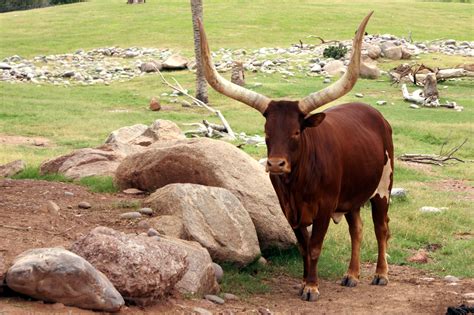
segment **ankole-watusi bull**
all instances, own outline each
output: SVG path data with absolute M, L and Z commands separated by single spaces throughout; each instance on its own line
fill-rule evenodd
M 378 244 L 378 261 L 372 284 L 385 286 L 388 282 L 388 267 L 386 259 L 386 248 L 389 235 L 388 218 L 389 197 L 393 178 L 393 148 L 390 125 L 377 110 L 368 105 L 359 103 L 349 103 L 336 106 L 319 113 L 311 114 L 313 110 L 338 98 L 349 92 L 357 81 L 359 74 L 361 48 L 365 27 L 372 13 L 362 21 L 354 39 L 352 57 L 346 73 L 335 83 L 298 101 L 288 100 L 272 100 L 262 95 L 231 83 L 218 74 L 213 64 L 203 26 L 200 22 L 201 52 L 205 76 L 209 84 L 220 93 L 244 103 L 260 111 L 266 119 L 265 129 L 268 158 L 266 167 L 284 213 L 296 236 L 304 262 L 304 279 L 300 293 L 303 300 L 315 301 L 319 296 L 317 270 L 317 264 L 323 241 L 331 219 L 338 223 L 344 215 L 348 223 L 352 246 L 351 259 L 347 273 L 342 280 L 341 285 L 352 287 L 358 283 L 360 264 L 359 260 L 362 229 L 360 210 L 364 203 L 370 200 L 375 231 Z M 311 235 L 306 229 L 312 224 Z

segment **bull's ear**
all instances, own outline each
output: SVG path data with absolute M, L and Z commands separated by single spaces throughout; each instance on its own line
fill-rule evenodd
M 324 119 L 325 118 L 325 114 L 323 113 L 317 113 L 305 118 L 303 125 L 303 128 L 307 128 L 314 127 L 318 126 Z

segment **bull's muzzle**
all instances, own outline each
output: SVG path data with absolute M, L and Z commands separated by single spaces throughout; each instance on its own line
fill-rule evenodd
M 287 174 L 291 172 L 291 166 L 287 159 L 285 158 L 268 158 L 267 160 L 266 167 L 266 171 L 269 172 L 273 174 L 279 174 L 279 175 L 283 174 Z

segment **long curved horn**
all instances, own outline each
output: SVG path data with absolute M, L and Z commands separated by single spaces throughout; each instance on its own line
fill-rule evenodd
M 360 66 L 361 48 L 366 26 L 373 12 L 372 10 L 364 19 L 361 23 L 353 40 L 352 55 L 347 71 L 338 81 L 322 90 L 311 94 L 303 99 L 299 103 L 299 107 L 302 112 L 306 114 L 319 107 L 341 97 L 350 91 L 355 84 L 359 76 Z
M 268 98 L 260 94 L 230 82 L 222 77 L 215 68 L 212 60 L 206 35 L 201 21 L 198 18 L 198 23 L 200 35 L 201 53 L 204 73 L 207 81 L 215 90 L 229 97 L 246 104 L 258 110 L 263 114 L 271 100 Z

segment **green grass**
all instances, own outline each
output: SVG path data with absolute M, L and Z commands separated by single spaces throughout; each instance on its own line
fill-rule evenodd
M 0 144 L 0 165 L 20 158 L 26 160 L 29 168 L 14 177 L 62 181 L 70 181 L 61 175 L 39 175 L 38 167 L 44 160 L 64 154 L 78 148 L 99 146 L 111 131 L 127 125 L 150 124 L 157 119 L 170 119 L 184 129 L 191 128 L 184 124 L 206 120 L 218 122 L 209 112 L 198 108 L 184 108 L 161 97 L 162 111 L 152 112 L 147 109 L 150 98 L 171 91 L 154 75 L 147 75 L 127 82 L 115 82 L 108 86 L 78 86 L 64 87 L 41 85 L 0 83 L 0 135 L 42 136 L 50 139 L 51 145 L 46 147 Z M 238 0 L 239 6 L 224 1 L 210 0 L 205 2 L 205 21 L 212 48 L 226 47 L 231 48 L 287 47 L 301 39 L 305 42 L 312 42 L 306 36 L 312 34 L 319 35 L 326 39 L 346 39 L 351 37 L 357 24 L 369 10 L 374 9 L 375 14 L 369 25 L 369 33 L 390 33 L 404 37 L 411 29 L 414 40 L 432 40 L 442 38 L 473 40 L 472 4 L 410 1 L 373 1 L 369 4 L 361 1 L 281 1 L 277 2 Z M 118 0 L 97 1 L 29 11 L 0 14 L 0 58 L 16 54 L 28 57 L 44 54 L 72 52 L 80 48 L 87 49 L 108 46 L 143 46 L 174 49 L 191 56 L 193 52 L 189 2 L 148 0 L 146 5 L 129 6 Z M 471 202 L 457 194 L 436 189 L 436 182 L 449 179 L 463 180 L 469 185 L 474 185 L 474 169 L 472 162 L 442 167 L 411 168 L 395 160 L 395 186 L 408 189 L 408 199 L 393 202 L 390 211 L 392 237 L 389 244 L 390 264 L 408 264 L 407 259 L 414 251 L 434 243 L 441 244 L 442 248 L 430 254 L 431 260 L 427 265 L 415 266 L 441 275 L 448 274 L 464 277 L 473 277 L 474 241 L 456 238 L 459 233 L 473 233 L 474 219 Z M 335 103 L 357 100 L 368 103 L 380 110 L 392 126 L 396 157 L 406 153 L 439 153 L 442 146 L 447 150 L 459 144 L 466 138 L 470 139 L 456 155 L 467 161 L 474 161 L 474 91 L 473 80 L 447 81 L 439 84 L 442 100 L 448 99 L 464 106 L 464 111 L 458 112 L 442 108 L 412 110 L 401 98 L 400 88 L 383 79 L 379 81 L 360 80 L 353 91 Z M 295 249 L 285 252 L 271 251 L 263 254 L 271 262 L 266 266 L 254 264 L 240 270 L 226 264 L 223 291 L 245 294 L 268 292 L 269 280 L 282 274 L 300 278 L 303 262 Z M 249 86 L 259 81 L 264 85 L 253 89 L 271 97 L 299 98 L 325 86 L 320 78 L 309 78 L 300 74 L 285 80 L 278 74 L 246 73 L 246 80 Z M 319 267 L 320 277 L 336 279 L 344 274 L 349 260 L 350 244 L 346 222 L 331 226 L 325 240 Z M 255 110 L 210 91 L 211 104 L 223 113 L 235 131 L 263 135 L 264 118 Z M 376 261 L 376 244 L 369 207 L 362 210 L 365 225 L 361 260 L 372 262 Z M 427 54 L 414 61 L 430 66 L 447 67 L 473 62 L 472 58 Z M 84 178 L 80 183 L 97 192 L 116 192 L 111 178 Z M 190 71 L 164 74 L 174 77 L 193 94 L 194 78 Z M 257 159 L 266 156 L 266 148 L 246 145 L 242 149 Z M 450 208 L 441 214 L 421 214 L 417 209 L 426 205 Z M 396 66 L 399 62 L 381 62 L 380 67 L 386 71 Z M 450 22 L 448 26 L 433 22 L 441 15 Z M 123 208 L 138 208 L 138 203 L 128 202 L 117 206 Z M 387 106 L 375 106 L 376 100 L 387 100 Z M 364 99 L 356 99 L 354 93 L 364 93 Z M 407 13 L 399 16 L 400 9 Z
M 313 39 L 307 39 L 307 35 L 317 35 L 327 39 L 346 39 L 352 37 L 359 22 L 370 10 L 376 11 L 367 29 L 371 33 L 389 33 L 399 36 L 406 36 L 411 31 L 414 40 L 431 40 L 441 38 L 455 38 L 461 40 L 473 40 L 472 18 L 472 7 L 468 4 L 458 3 L 424 2 L 405 0 L 392 1 L 376 0 L 368 2 L 360 0 L 350 1 L 322 1 L 292 0 L 278 1 L 278 5 L 269 0 L 240 0 L 236 2 L 217 0 L 209 0 L 204 3 L 204 19 L 213 47 L 250 48 L 282 46 L 288 46 L 301 40 L 305 42 L 318 42 Z M 173 48 L 189 54 L 193 52 L 192 43 L 191 12 L 188 1 L 166 0 L 150 0 L 144 5 L 127 5 L 121 0 L 92 0 L 88 2 L 33 10 L 4 13 L 0 15 L 1 45 L 0 58 L 16 54 L 26 57 L 43 54 L 53 54 L 71 52 L 81 48 L 86 49 L 108 46 L 140 46 Z M 445 23 L 438 23 L 440 15 L 450 24 L 448 28 Z M 409 14 L 396 14 L 402 10 L 405 13 L 409 7 Z

